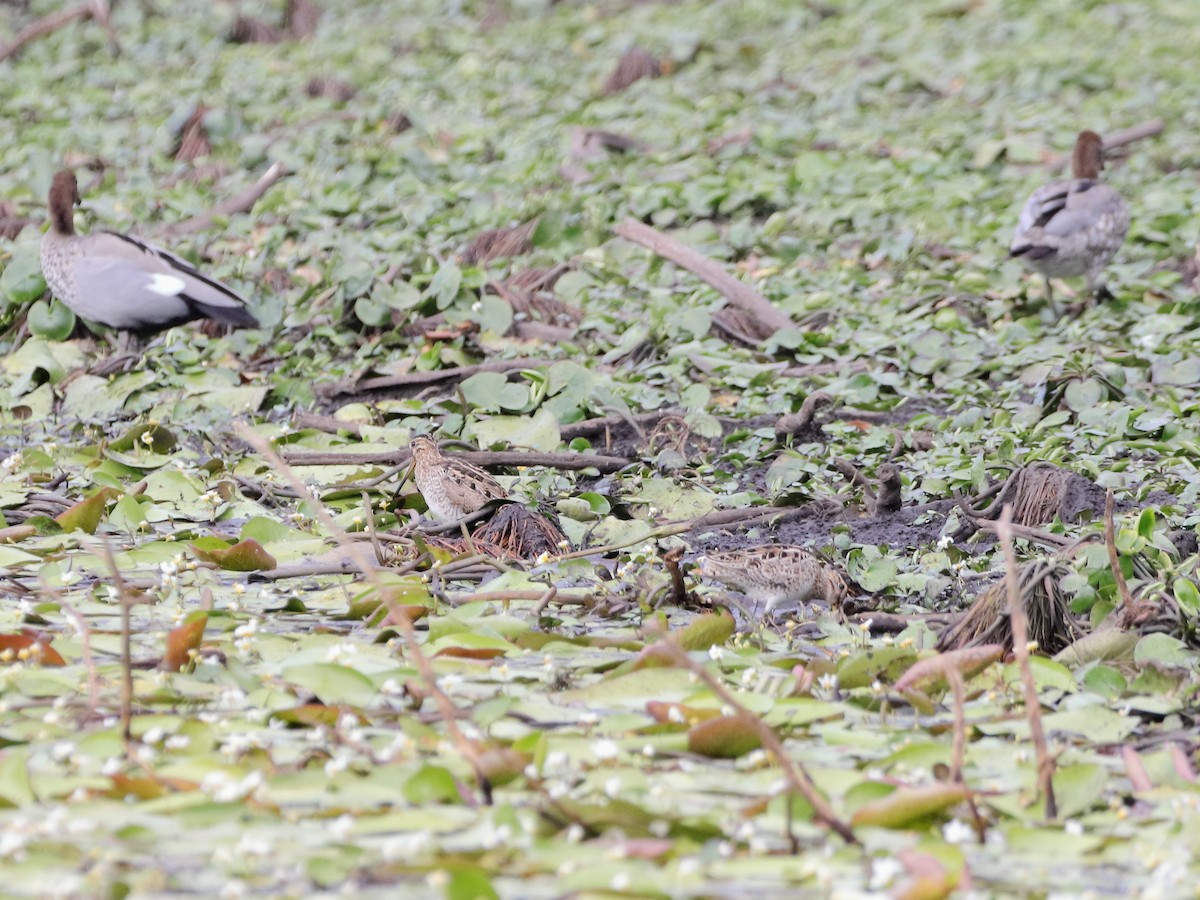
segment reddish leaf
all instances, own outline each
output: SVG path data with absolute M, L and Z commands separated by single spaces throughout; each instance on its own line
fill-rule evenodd
M 111 487 L 104 487 L 85 499 L 77 503 L 55 517 L 55 521 L 67 532 L 80 530 L 93 535 L 102 518 L 108 502 L 119 497 L 121 492 Z
M 657 701 L 649 701 L 646 705 L 646 712 L 659 723 L 681 725 L 693 725 L 699 722 L 714 718 L 721 714 L 716 708 L 690 707 L 680 703 Z
M 896 889 L 891 896 L 895 900 L 940 900 L 951 895 L 955 888 L 959 886 L 959 878 L 950 874 L 938 858 L 931 854 L 909 848 L 898 851 L 897 857 L 910 877 L 909 881 Z
M 525 768 L 533 759 L 532 755 L 510 748 L 494 748 L 481 751 L 476 758 L 480 772 L 494 785 L 502 785 L 510 782 L 524 773 Z
M 170 792 L 195 791 L 198 787 L 197 783 L 180 778 L 132 777 L 118 773 L 110 778 L 111 786 L 98 792 L 100 796 L 104 796 L 123 801 L 127 796 L 133 796 L 140 800 L 149 800 L 156 799 Z
M 307 703 L 295 707 L 271 712 L 271 719 L 283 722 L 289 725 L 308 727 L 318 726 L 335 727 L 342 715 L 352 712 L 362 720 L 362 715 L 348 706 L 326 705 L 319 703 Z
M 429 608 L 423 605 L 396 605 L 391 608 L 381 624 L 385 626 L 398 624 L 402 618 L 407 620 L 411 623 L 425 617 L 430 612 Z
M 225 570 L 244 572 L 260 571 L 274 569 L 278 563 L 254 538 L 248 538 L 226 548 L 206 550 L 193 543 L 191 547 L 198 557 L 204 561 L 213 563 Z
M 434 657 L 448 657 L 481 660 L 491 660 L 505 655 L 507 651 L 497 648 L 475 648 L 451 646 L 443 648 L 435 653 Z
M 762 743 L 755 723 L 742 714 L 709 719 L 694 725 L 688 732 L 688 751 L 712 758 L 737 758 L 761 747 Z
M 37 534 L 37 529 L 35 526 L 23 524 L 0 528 L 0 544 L 7 544 L 16 543 L 24 540 Z
M 207 622 L 207 614 L 199 612 L 182 625 L 168 632 L 166 639 L 166 648 L 161 664 L 162 669 L 173 672 L 179 671 L 191 662 L 193 652 L 199 648 Z
M 635 671 L 646 668 L 659 668 L 672 667 L 676 665 L 676 660 L 673 650 L 656 643 L 643 649 L 634 660 L 622 667 L 622 671 Z
M 1173 742 L 1168 745 L 1168 751 L 1174 768 L 1177 775 L 1189 783 L 1195 783 L 1197 779 L 1196 775 L 1187 756 L 1178 745 Z
M 622 859 L 627 858 L 653 860 L 662 858 L 672 853 L 676 848 L 676 842 L 672 840 L 663 838 L 639 838 L 619 841 L 613 845 L 619 852 Z
M 1005 649 L 999 644 L 988 644 L 982 646 L 944 652 L 932 657 L 921 660 L 911 666 L 895 684 L 895 689 L 902 693 L 911 690 L 920 689 L 946 680 L 950 671 L 956 671 L 965 679 L 977 674 L 1002 657 Z
M 51 638 L 43 638 L 32 632 L 19 634 L 0 634 L 0 662 L 33 661 L 45 666 L 64 666 L 66 663 L 59 653 L 50 646 Z

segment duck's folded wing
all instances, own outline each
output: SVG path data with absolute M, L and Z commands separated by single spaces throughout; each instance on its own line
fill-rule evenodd
M 1022 209 L 1010 248 L 1011 256 L 1026 256 L 1033 259 L 1041 258 L 1054 252 L 1054 241 L 1046 242 L 1045 237 L 1046 226 L 1064 211 L 1067 205 L 1071 186 L 1070 182 L 1054 182 L 1040 187 L 1030 196 Z
M 81 254 L 76 264 L 80 287 L 85 288 L 95 280 L 96 288 L 109 292 L 123 304 L 143 304 L 147 309 L 137 310 L 147 327 L 165 327 L 198 318 L 208 317 L 239 326 L 256 326 L 257 321 L 247 308 L 247 301 L 231 288 L 203 274 L 185 260 L 163 249 L 129 236 L 104 231 L 88 237 L 87 253 Z

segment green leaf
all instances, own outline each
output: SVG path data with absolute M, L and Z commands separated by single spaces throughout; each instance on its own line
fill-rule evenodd
M 326 705 L 344 704 L 356 707 L 367 707 L 376 696 L 377 690 L 373 682 L 363 674 L 345 666 L 329 663 L 291 665 L 282 671 L 281 676 L 288 682 L 309 691 Z
M 0 275 L 0 291 L 13 305 L 21 305 L 37 299 L 46 291 L 46 285 L 41 271 L 40 254 L 40 241 L 21 240 L 13 248 L 12 255 Z
M 76 324 L 76 317 L 70 309 L 56 300 L 49 304 L 39 300 L 30 307 L 27 318 L 27 323 L 31 333 L 52 341 L 62 341 L 69 337 Z

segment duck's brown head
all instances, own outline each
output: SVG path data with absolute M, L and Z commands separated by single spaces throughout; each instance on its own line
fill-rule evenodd
M 1098 179 L 1101 171 L 1104 167 L 1104 151 L 1102 138 L 1096 133 L 1087 129 L 1078 135 L 1072 156 L 1072 169 L 1075 179 Z
M 74 208 L 80 201 L 76 178 L 72 170 L 59 171 L 54 177 L 50 189 L 48 202 L 52 228 L 60 235 L 71 235 L 75 233 L 73 220 L 74 216 Z

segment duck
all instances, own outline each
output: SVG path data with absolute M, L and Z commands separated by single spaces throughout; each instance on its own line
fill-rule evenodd
M 508 499 L 508 493 L 488 472 L 463 460 L 445 456 L 431 435 L 421 434 L 411 438 L 409 447 L 413 464 L 413 478 L 431 515 L 444 522 L 459 521 L 481 509 L 490 502 Z
M 1010 256 L 1021 260 L 1026 266 L 1044 277 L 1049 306 L 1054 308 L 1051 278 L 1087 277 L 1087 292 L 1101 298 L 1112 296 L 1099 279 L 1102 272 L 1124 242 L 1130 220 L 1129 210 L 1124 199 L 1113 187 L 1098 181 L 1104 165 L 1104 141 L 1095 131 L 1085 130 L 1078 135 L 1071 158 L 1073 179 L 1046 184 L 1036 189 L 1023 206 L 1010 249 Z
M 78 234 L 74 226 L 74 208 L 80 201 L 76 175 L 66 169 L 54 175 L 48 197 L 50 229 L 44 234 L 40 249 L 42 271 L 51 293 L 83 320 L 140 336 L 155 333 L 196 319 L 211 319 L 239 327 L 255 327 L 259 324 L 245 298 L 230 287 L 203 274 L 183 258 L 134 236 L 107 230 L 84 235 Z

